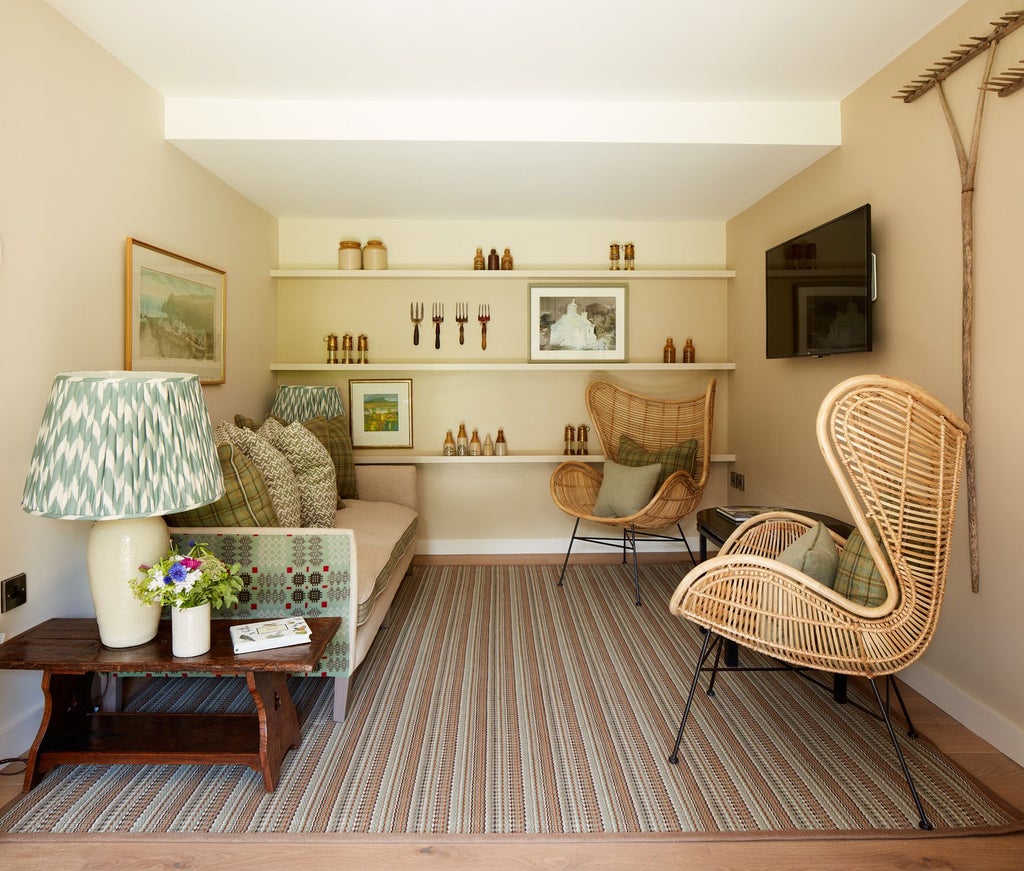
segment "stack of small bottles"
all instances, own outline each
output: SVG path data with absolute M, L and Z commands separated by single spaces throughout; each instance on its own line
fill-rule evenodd
M 489 432 L 481 443 L 476 427 L 472 429 L 472 436 L 468 438 L 465 423 L 460 423 L 457 437 L 453 438 L 452 431 L 448 430 L 444 440 L 442 452 L 444 456 L 507 456 L 507 444 L 502 427 L 498 429 L 497 439 L 493 441 Z

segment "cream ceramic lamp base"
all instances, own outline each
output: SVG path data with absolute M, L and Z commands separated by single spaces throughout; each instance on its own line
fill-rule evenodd
M 133 519 L 103 520 L 94 523 L 88 540 L 87 558 L 90 586 L 102 643 L 110 648 L 123 648 L 143 644 L 156 636 L 161 612 L 160 604 L 145 605 L 136 599 L 129 586 L 129 580 L 138 576 L 140 564 L 152 565 L 166 555 L 169 547 L 169 533 L 161 516 Z

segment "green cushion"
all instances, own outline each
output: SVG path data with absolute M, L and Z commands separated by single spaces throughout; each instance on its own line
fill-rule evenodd
M 338 507 L 343 507 L 343 498 L 358 499 L 351 436 L 347 420 L 344 416 L 339 415 L 329 420 L 321 415 L 301 423 L 318 439 L 328 452 L 334 465 L 338 497 Z
M 309 430 L 298 422 L 283 426 L 271 416 L 260 427 L 258 434 L 266 439 L 285 456 L 294 471 L 299 487 L 301 526 L 306 527 L 333 527 L 337 503 L 337 494 L 334 467 L 328 452 Z
M 868 549 L 867 544 L 859 530 L 855 528 L 850 534 L 840 555 L 836 571 L 834 588 L 836 592 L 856 603 L 868 606 L 875 606 L 881 604 L 887 596 L 887 591 L 883 580 Z M 877 528 L 872 520 L 871 525 L 871 532 L 877 535 Z
M 692 476 L 694 472 L 698 445 L 697 439 L 688 439 L 671 446 L 654 451 L 649 451 L 625 434 L 620 437 L 617 461 L 623 465 L 635 467 L 658 463 L 663 466 L 656 485 L 659 488 L 669 476 L 677 471 L 683 471 Z
M 834 587 L 839 551 L 834 541 L 823 523 L 819 522 L 800 536 L 778 555 L 777 560 L 786 564 L 808 575 L 828 587 Z
M 230 442 L 223 442 L 217 445 L 217 451 L 225 483 L 225 494 L 213 503 L 186 511 L 167 515 L 165 519 L 169 526 L 194 526 L 198 527 L 241 526 L 273 527 L 279 525 L 272 499 L 262 474 L 254 463 Z
M 595 505 L 592 512 L 595 517 L 624 517 L 636 513 L 649 502 L 656 489 L 657 481 L 662 469 L 659 463 L 636 467 L 626 466 L 605 460 L 603 479 Z
M 217 427 L 217 433 L 233 444 L 255 464 L 263 476 L 270 494 L 280 526 L 290 528 L 301 526 L 301 512 L 299 488 L 295 473 L 286 457 L 266 439 L 250 429 L 234 425 L 223 420 Z

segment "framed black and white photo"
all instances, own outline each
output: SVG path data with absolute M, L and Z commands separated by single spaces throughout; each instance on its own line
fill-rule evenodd
M 627 358 L 627 284 L 590 284 L 566 285 L 532 284 L 529 288 L 529 362 L 625 362 Z

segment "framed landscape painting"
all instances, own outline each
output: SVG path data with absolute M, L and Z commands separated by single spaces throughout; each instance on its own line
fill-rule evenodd
M 625 362 L 627 358 L 627 285 L 545 285 L 529 285 L 529 362 Z
M 129 370 L 186 372 L 198 375 L 202 384 L 217 384 L 225 382 L 225 336 L 226 272 L 129 237 L 126 243 L 126 307 L 125 369 Z
M 408 379 L 393 380 L 350 380 L 349 385 L 350 401 L 349 405 L 353 448 L 400 448 L 413 446 L 412 404 L 412 381 Z

